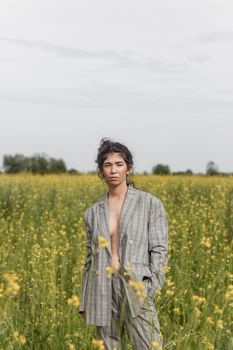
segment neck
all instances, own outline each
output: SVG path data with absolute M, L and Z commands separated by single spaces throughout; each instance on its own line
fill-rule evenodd
M 113 187 L 109 187 L 109 190 L 107 194 L 108 198 L 120 198 L 118 199 L 124 198 L 125 195 L 128 189 L 129 185 L 128 186 L 126 182 L 124 183 L 123 183 L 117 186 Z

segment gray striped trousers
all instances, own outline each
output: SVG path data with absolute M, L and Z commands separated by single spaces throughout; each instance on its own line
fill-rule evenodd
M 98 337 L 103 340 L 105 346 L 105 350 L 126 350 L 126 331 L 133 349 L 134 350 L 141 350 L 156 349 L 161 350 L 163 345 L 162 337 L 160 331 L 160 326 L 156 309 L 155 308 L 152 299 L 148 298 L 143 304 L 141 313 L 136 317 L 132 318 L 130 314 L 130 310 L 128 305 L 124 288 L 124 284 L 119 275 L 113 273 L 112 278 L 112 321 L 110 326 L 96 326 Z M 148 279 L 144 281 L 148 287 Z

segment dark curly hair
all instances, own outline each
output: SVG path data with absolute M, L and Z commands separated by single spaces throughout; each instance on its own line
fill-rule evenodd
M 109 153 L 120 153 L 124 160 L 125 160 L 126 164 L 131 166 L 132 172 L 133 173 L 133 164 L 134 164 L 132 155 L 128 148 L 124 145 L 122 143 L 116 142 L 106 137 L 101 139 L 100 144 L 98 150 L 97 159 L 94 161 L 97 163 L 97 167 L 98 175 L 101 179 L 103 179 L 102 170 L 103 164 Z M 128 174 L 126 179 L 127 183 L 127 187 L 129 185 L 133 187 L 134 187 L 134 182 L 128 177 L 133 174 Z

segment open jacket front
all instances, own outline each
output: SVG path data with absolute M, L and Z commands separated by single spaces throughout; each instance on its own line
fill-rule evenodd
M 120 272 L 123 277 L 131 266 L 132 272 L 130 278 L 142 283 L 143 277 L 147 278 L 151 281 L 148 291 L 148 298 L 154 299 L 156 289 L 161 289 L 165 281 L 165 272 L 168 262 L 167 254 L 168 252 L 168 228 L 164 206 L 160 200 L 151 194 L 135 188 L 128 186 L 121 212 L 119 233 L 120 237 L 119 244 Z M 82 282 L 82 292 L 79 312 L 85 311 L 86 315 L 86 323 L 91 325 L 104 326 L 109 325 L 111 321 L 111 309 L 112 287 L 111 278 L 108 277 L 106 269 L 112 265 L 111 244 L 109 226 L 108 194 L 106 193 L 100 200 L 89 208 L 84 213 L 84 219 L 87 236 L 86 252 L 87 252 Z M 140 302 L 133 289 L 127 282 L 127 278 L 122 277 L 127 285 L 126 292 L 132 317 L 136 317 L 140 313 L 143 302 Z M 108 241 L 108 246 L 105 248 L 98 249 L 98 236 L 101 235 Z

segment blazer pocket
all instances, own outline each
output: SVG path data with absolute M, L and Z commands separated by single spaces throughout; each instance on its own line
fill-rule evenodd
M 142 282 L 145 286 L 147 296 L 150 296 L 150 292 L 152 285 L 152 273 L 149 267 L 150 266 L 144 265 L 143 264 L 142 273 Z
M 131 261 L 131 265 L 133 269 L 133 273 L 131 276 L 132 279 L 137 278 L 135 279 L 144 284 L 146 290 L 146 294 L 148 295 L 150 288 L 151 290 L 152 282 L 152 273 L 150 269 L 149 265 L 146 264 L 142 262 L 136 262 Z
M 145 292 L 148 298 L 149 296 L 150 298 L 150 292 L 152 284 L 152 282 L 151 277 L 145 276 L 143 276 L 142 281 L 143 285 L 144 283 L 145 288 Z
M 150 268 L 149 265 L 143 264 L 142 268 L 143 276 L 144 277 L 152 277 L 152 273 Z

